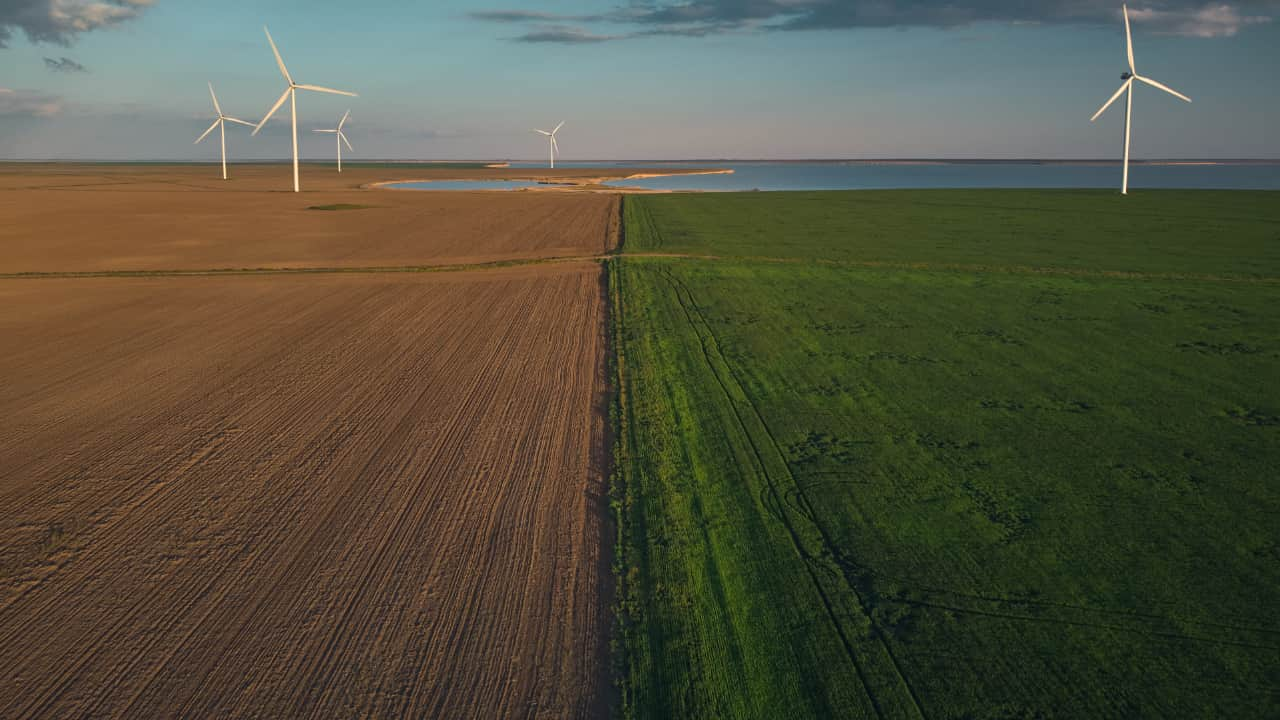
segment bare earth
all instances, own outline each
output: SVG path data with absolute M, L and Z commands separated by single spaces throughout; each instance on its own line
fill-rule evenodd
M 608 707 L 608 559 L 604 299 L 601 268 L 595 263 L 566 263 L 463 272 L 175 277 L 0 279 L 0 574 L 0 717 L 591 717 Z M 129 223 L 145 223 L 137 245 L 172 240 L 156 229 L 199 207 L 229 236 L 238 220 L 216 210 L 219 193 L 151 192 L 148 218 L 139 199 L 116 210 L 103 196 L 121 191 L 59 190 L 79 212 L 93 206 L 103 213 L 77 236 L 40 249 L 59 213 L 30 210 L 33 191 L 0 190 L 6 219 L 19 206 L 33 213 L 5 226 L 0 245 L 5 270 L 21 265 L 40 271 L 91 265 Z M 435 213 L 462 229 L 412 244 L 389 238 L 378 256 L 342 258 L 344 231 L 298 255 L 321 266 L 408 254 L 421 264 L 439 263 L 441 255 L 501 232 L 514 255 L 583 243 L 606 244 L 608 197 L 582 195 L 584 205 L 547 211 L 581 218 L 571 239 L 547 231 L 543 248 L 523 248 L 514 212 L 493 219 L 470 196 L 390 194 L 403 233 L 413 232 L 421 212 Z M 240 201 L 255 209 L 238 222 L 240 243 L 206 254 L 177 252 L 174 267 L 258 265 L 235 254 L 288 257 L 298 240 L 261 231 L 271 202 L 246 193 Z M 314 214 L 338 224 L 355 212 Z M 116 258 L 151 253 L 124 248 Z
M 480 263 L 519 259 L 578 256 L 601 253 L 617 238 L 617 195 L 601 193 L 488 192 L 452 193 L 359 189 L 359 185 L 398 171 L 347 170 L 339 181 L 335 172 L 305 167 L 305 187 L 317 188 L 299 194 L 269 190 L 292 186 L 287 166 L 233 168 L 238 178 L 224 183 L 214 167 L 144 168 L 133 174 L 121 174 L 117 168 L 87 166 L 34 176 L 0 163 L 0 274 L 40 272 L 414 266 Z M 308 209 L 338 204 L 359 205 L 363 208 L 332 211 Z

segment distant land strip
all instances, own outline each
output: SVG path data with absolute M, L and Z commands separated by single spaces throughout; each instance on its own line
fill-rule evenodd
M 660 164 L 707 164 L 730 163 L 771 164 L 938 164 L 966 165 L 999 164 L 1109 165 L 1120 165 L 1122 160 L 1111 158 L 885 158 L 804 158 L 782 159 L 725 158 L 572 160 L 566 169 L 585 169 L 571 167 L 581 164 L 625 166 Z M 115 160 L 93 159 L 23 158 L 0 158 L 0 164 L 123 166 L 202 166 L 217 165 L 219 160 L 191 159 Z M 545 162 L 545 158 L 516 160 L 412 160 L 371 158 L 343 163 L 351 167 L 409 166 L 416 165 L 462 169 L 458 167 L 487 168 L 500 167 L 511 163 L 538 164 Z M 1130 160 L 1131 165 L 1173 165 L 1192 164 L 1215 165 L 1280 165 L 1280 158 L 1149 158 Z M 282 165 L 292 162 L 289 158 L 238 159 L 237 165 Z M 301 158 L 301 165 L 327 165 L 332 163 L 331 158 Z

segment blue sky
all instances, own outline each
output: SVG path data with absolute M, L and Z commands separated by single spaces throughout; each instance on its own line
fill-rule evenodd
M 300 129 L 331 127 L 349 106 L 355 158 L 539 159 L 545 147 L 528 129 L 568 121 L 560 138 L 565 159 L 885 157 L 1114 157 L 1124 120 L 1118 107 L 1092 125 L 1087 119 L 1118 86 L 1126 64 L 1118 4 L 1086 0 L 1021 4 L 1004 0 L 934 3 L 923 0 L 692 0 L 675 6 L 661 2 L 340 2 L 192 2 L 179 0 L 0 0 L 0 158 L 213 159 L 217 143 L 190 144 L 214 117 L 204 82 L 213 81 L 226 112 L 256 123 L 284 88 L 261 28 L 267 23 L 297 81 L 357 91 L 357 99 L 311 94 L 299 95 Z M 1280 157 L 1280 3 L 1155 0 L 1134 5 L 1137 69 L 1195 98 L 1190 106 L 1143 86 L 1135 99 L 1136 157 Z M 228 131 L 232 158 L 286 157 L 287 124 L 273 121 L 257 139 L 239 129 Z M 302 133 L 303 156 L 330 157 L 331 136 Z M 86 13 L 77 23 L 66 18 L 68 8 Z

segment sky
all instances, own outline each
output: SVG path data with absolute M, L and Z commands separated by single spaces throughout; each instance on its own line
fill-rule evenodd
M 256 124 L 285 88 L 262 29 L 268 25 L 296 81 L 359 92 L 358 99 L 301 92 L 298 99 L 302 156 L 326 159 L 334 154 L 332 137 L 310 132 L 332 127 L 349 108 L 350 159 L 542 159 L 546 141 L 529 130 L 566 123 L 559 139 L 564 159 L 1037 158 L 1111 158 L 1122 141 L 1123 107 L 1118 104 L 1094 124 L 1088 119 L 1117 88 L 1127 65 L 1120 3 L 1107 0 L 683 0 L 400 2 L 124 0 L 0 0 L 0 159 L 216 160 L 217 132 L 199 146 L 191 143 L 215 117 L 206 82 L 213 82 L 225 112 Z M 1280 158 L 1280 0 L 1137 0 L 1131 8 L 1138 71 L 1193 97 L 1190 105 L 1143 85 L 1135 96 L 1134 155 L 1139 158 Z M 228 127 L 228 154 L 232 160 L 288 157 L 288 105 L 254 138 L 248 128 Z

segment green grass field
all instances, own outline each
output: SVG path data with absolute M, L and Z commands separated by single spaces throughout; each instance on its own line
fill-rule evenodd
M 624 257 L 611 263 L 619 369 L 620 647 L 624 714 L 631 717 L 1105 718 L 1263 718 L 1280 716 L 1280 276 L 1280 195 L 1263 193 L 1141 193 L 1125 201 L 1106 193 L 958 192 L 657 196 L 626 199 L 626 250 L 715 256 L 719 259 Z
M 1145 191 L 1125 197 L 1111 191 L 1027 191 L 944 190 L 705 194 L 677 194 L 643 197 L 627 203 L 627 249 L 639 252 L 710 254 L 727 257 L 756 257 L 950 269 L 1025 269 L 1049 267 L 1082 271 L 1213 274 L 1278 277 L 1280 268 L 1280 193 L 1261 191 Z

